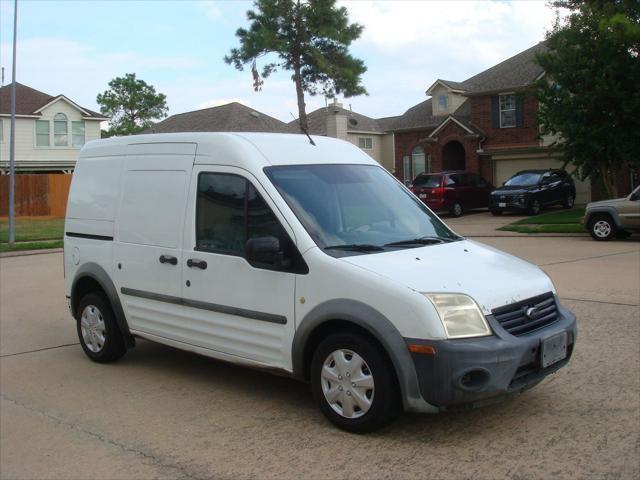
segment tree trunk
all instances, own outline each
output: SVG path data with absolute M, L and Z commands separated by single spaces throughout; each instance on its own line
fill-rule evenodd
M 302 132 L 308 131 L 308 125 L 306 111 L 306 107 L 302 82 L 300 71 L 300 65 L 298 61 L 294 66 L 294 83 L 295 81 L 297 99 L 299 118 L 299 124 Z
M 601 172 L 602 176 L 602 182 L 606 191 L 606 195 L 610 198 L 617 198 L 618 194 L 617 175 L 619 172 L 610 167 L 604 167 Z

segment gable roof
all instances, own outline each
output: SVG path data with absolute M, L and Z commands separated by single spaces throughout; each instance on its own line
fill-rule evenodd
M 545 42 L 541 42 L 536 45 L 515 55 L 492 67 L 471 77 L 464 81 L 459 83 L 460 89 L 464 90 L 465 94 L 477 94 L 503 91 L 509 89 L 518 89 L 531 85 L 543 72 L 542 67 L 535 62 L 535 57 L 536 53 L 546 51 L 547 48 Z
M 309 133 L 315 135 L 327 135 L 326 128 L 326 118 L 330 115 L 338 113 L 348 116 L 347 127 L 347 132 L 363 132 L 382 133 L 386 130 L 381 126 L 380 121 L 352 111 L 335 104 L 331 104 L 326 107 L 323 107 L 307 114 L 308 126 Z M 287 123 L 292 129 L 298 129 L 298 121 L 297 119 Z
M 85 117 L 99 119 L 107 119 L 106 116 L 83 107 L 81 107 L 63 95 L 53 96 L 16 82 L 16 115 L 26 115 L 41 116 L 41 109 L 57 100 L 62 98 L 83 112 Z M 11 114 L 11 83 L 0 88 L 0 114 Z
M 292 133 L 291 129 L 286 123 L 250 108 L 237 102 L 233 102 L 224 105 L 173 115 L 155 124 L 143 133 L 197 132 L 259 132 Z

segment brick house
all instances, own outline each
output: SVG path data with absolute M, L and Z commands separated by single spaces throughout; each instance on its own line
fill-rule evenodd
M 538 102 L 528 92 L 529 87 L 544 74 L 541 67 L 534 62 L 535 53 L 546 47 L 542 42 L 462 82 L 438 79 L 425 91 L 430 98 L 408 110 L 389 125 L 395 137 L 395 175 L 406 183 L 421 171 L 437 171 L 455 169 L 465 169 L 479 174 L 496 185 L 500 185 L 517 171 L 530 168 L 558 168 L 563 164 L 548 147 L 553 139 L 540 137 L 537 119 Z M 589 183 L 576 180 L 577 203 L 589 202 L 591 196 Z

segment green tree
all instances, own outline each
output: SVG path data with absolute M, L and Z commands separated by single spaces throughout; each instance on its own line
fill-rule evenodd
M 108 83 L 109 89 L 97 95 L 97 102 L 100 106 L 100 111 L 111 118 L 109 130 L 103 132 L 103 138 L 115 135 L 129 135 L 138 133 L 152 125 L 153 121 L 167 116 L 168 108 L 166 104 L 166 95 L 156 92 L 155 88 L 144 81 L 136 78 L 136 73 L 129 73 L 122 77 L 116 77 Z
M 349 22 L 347 10 L 343 7 L 337 8 L 334 0 L 254 0 L 254 10 L 247 11 L 247 18 L 251 23 L 249 29 L 239 28 L 236 33 L 241 47 L 232 49 L 224 60 L 239 70 L 243 70 L 244 65 L 251 64 L 255 91 L 262 90 L 263 79 L 279 69 L 292 71 L 292 79 L 295 84 L 300 125 L 303 130 L 308 128 L 304 92 L 314 95 L 319 93 L 329 97 L 339 94 L 349 97 L 367 93 L 360 79 L 366 68 L 363 61 L 351 56 L 347 47 L 362 34 L 363 26 Z M 256 59 L 270 54 L 272 60 L 264 65 L 261 76 L 257 71 Z
M 600 185 L 609 196 L 617 196 L 617 178 L 623 165 L 640 166 L 640 56 L 640 3 L 636 0 L 562 0 L 552 5 L 571 9 L 565 22 L 557 22 L 547 36 L 547 51 L 537 54 L 537 61 L 547 74 L 536 84 L 536 94 L 540 103 L 539 118 L 542 134 L 556 135 L 558 139 L 555 143 L 566 163 L 574 165 L 581 179 L 590 178 Z

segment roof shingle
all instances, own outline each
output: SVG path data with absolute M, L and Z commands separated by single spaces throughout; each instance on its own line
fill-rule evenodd
M 62 95 L 53 96 L 16 82 L 16 115 L 41 115 L 34 112 L 51 102 Z M 11 114 L 11 83 L 0 88 L 0 114 Z M 83 107 L 79 107 L 88 113 L 90 117 L 101 118 L 106 116 Z

